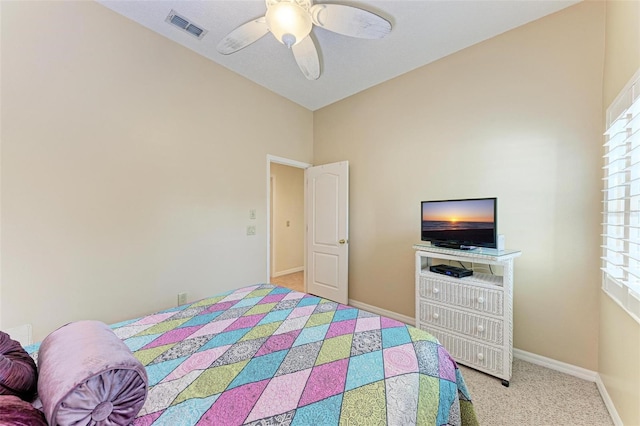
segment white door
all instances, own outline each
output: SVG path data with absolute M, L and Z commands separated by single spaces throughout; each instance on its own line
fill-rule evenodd
M 336 163 L 307 168 L 305 172 L 306 192 L 306 214 L 307 226 L 306 249 L 306 292 L 344 304 L 348 303 L 348 186 L 348 161 Z

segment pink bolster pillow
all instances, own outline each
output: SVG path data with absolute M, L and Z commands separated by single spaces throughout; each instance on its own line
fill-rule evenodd
M 113 332 L 107 325 L 98 321 L 81 321 L 68 324 L 58 329 L 45 338 L 40 347 L 38 355 L 39 378 L 38 383 L 38 392 L 46 419 L 51 426 L 82 425 L 117 426 L 130 424 L 141 409 L 146 399 L 148 379 L 144 366 L 134 357 L 129 349 Z
M 37 369 L 34 361 L 22 347 L 20 343 L 11 339 L 8 334 L 0 331 L 0 395 L 13 395 L 27 401 L 31 401 L 35 395 L 37 382 Z

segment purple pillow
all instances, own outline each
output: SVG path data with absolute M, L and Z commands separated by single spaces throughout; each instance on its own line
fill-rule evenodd
M 8 334 L 0 331 L 0 395 L 13 395 L 27 401 L 31 401 L 35 395 L 37 383 L 37 369 L 34 361 L 21 346 L 19 342 L 12 340 Z
M 107 325 L 98 321 L 78 321 L 59 328 L 44 339 L 39 349 L 38 356 L 39 377 L 38 382 L 38 392 L 46 419 L 52 425 L 127 425 L 131 423 L 142 407 L 146 399 L 148 379 L 144 366 L 133 355 L 129 349 L 113 332 Z
M 42 412 L 33 407 L 30 403 L 22 400 L 16 396 L 10 395 L 0 395 L 0 426 L 47 426 L 47 423 Z

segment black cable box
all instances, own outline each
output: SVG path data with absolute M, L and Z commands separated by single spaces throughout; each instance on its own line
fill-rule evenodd
M 429 270 L 432 272 L 450 276 L 457 278 L 460 278 L 473 275 L 473 270 L 442 264 L 437 265 L 429 266 Z

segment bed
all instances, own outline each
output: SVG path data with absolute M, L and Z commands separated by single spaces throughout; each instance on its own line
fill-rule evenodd
M 448 352 L 430 334 L 401 322 L 308 294 L 269 284 L 261 284 L 242 288 L 192 303 L 109 326 L 115 335 L 120 338 L 144 366 L 148 377 L 148 392 L 144 404 L 132 423 L 136 426 L 165 425 L 372 425 L 473 425 L 477 422 L 470 396 L 460 371 Z M 34 344 L 29 350 L 37 361 L 37 348 Z

